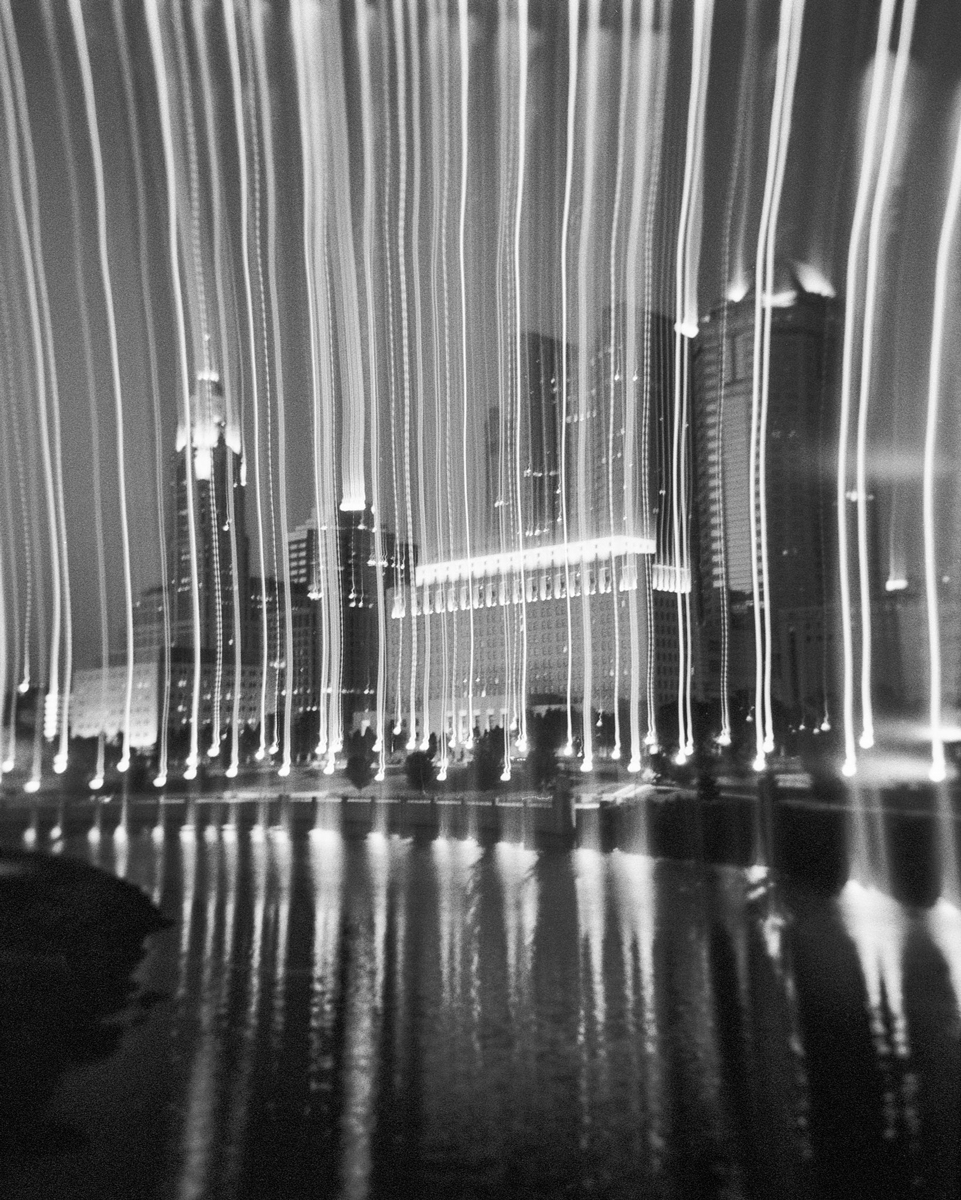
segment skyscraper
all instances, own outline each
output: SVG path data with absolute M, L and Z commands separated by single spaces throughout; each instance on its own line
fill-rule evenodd
M 771 318 L 766 439 L 755 446 L 756 472 L 764 453 L 768 594 L 760 599 L 771 608 L 775 696 L 796 712 L 817 711 L 830 684 L 825 667 L 832 633 L 828 619 L 827 568 L 833 542 L 834 512 L 829 457 L 832 451 L 831 396 L 837 315 L 833 299 L 805 291 L 793 274 L 783 272 L 769 301 Z M 704 681 L 720 680 L 720 644 L 724 622 L 731 641 L 729 690 L 753 687 L 753 577 L 761 568 L 761 538 L 752 537 L 751 514 L 753 504 L 758 532 L 761 524 L 761 498 L 752 495 L 751 455 L 752 405 L 755 394 L 755 297 L 753 291 L 736 301 L 725 301 L 702 320 L 694 352 L 694 428 L 698 521 L 699 591 Z
M 199 649 L 231 656 L 238 627 L 244 652 L 249 656 L 249 545 L 246 529 L 240 431 L 231 423 L 220 379 L 214 372 L 200 373 L 191 403 L 192 426 L 190 440 L 191 469 L 188 473 L 188 437 L 183 423 L 178 427 L 174 472 L 174 495 L 169 563 L 171 590 L 171 639 L 174 646 L 193 646 L 195 635 L 193 603 L 193 565 L 195 561 L 199 604 Z M 193 546 L 188 498 L 188 486 L 193 487 Z

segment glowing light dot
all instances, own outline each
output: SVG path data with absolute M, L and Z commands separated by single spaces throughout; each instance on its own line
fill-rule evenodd
M 260 762 L 264 760 L 265 756 L 265 752 L 263 748 L 258 748 L 254 756 L 256 761 Z
M 63 835 L 61 825 L 56 825 L 49 831 L 49 837 L 51 841 L 56 841 L 61 839 Z
M 279 750 L 279 743 L 274 741 L 269 748 L 269 754 L 273 755 L 277 754 Z
M 859 739 L 859 744 L 862 749 L 870 749 L 875 745 L 873 734 L 865 730 L 861 735 Z
M 164 830 L 162 825 L 157 825 L 152 828 L 151 833 L 152 840 L 155 842 L 161 842 L 164 838 Z
M 409 752 L 415 750 L 417 745 L 416 740 L 413 736 L 408 739 L 405 745 L 405 747 Z
M 154 779 L 153 783 L 155 787 L 160 788 L 165 787 L 167 780 L 166 775 L 162 774 L 158 774 Z
M 561 754 L 565 757 L 572 757 L 574 752 L 572 743 L 567 743 L 564 747 Z
M 11 772 L 14 768 L 14 760 L 10 759 L 3 760 L 2 769 L 2 773 L 7 773 Z
M 196 779 L 197 775 L 197 768 L 191 764 L 184 772 L 184 779 L 190 781 Z
M 621 751 L 619 746 L 615 746 L 612 751 L 610 756 L 612 760 L 619 760 L 621 757 Z
M 382 747 L 382 743 L 380 738 L 376 738 L 372 746 L 372 753 L 379 753 Z
M 684 765 L 688 760 L 688 754 L 683 750 L 679 750 L 674 757 L 675 764 L 680 765 Z
M 18 686 L 18 693 L 22 695 L 26 694 L 29 689 L 29 683 L 27 680 L 23 680 Z
M 212 744 L 208 749 L 207 753 L 208 757 L 212 758 L 216 758 L 220 753 L 220 749 L 219 744 Z
M 118 772 L 125 773 L 128 769 L 130 764 L 129 762 L 129 758 L 123 757 L 118 761 L 117 768 Z
M 284 778 L 288 777 L 290 775 L 291 771 L 289 764 L 283 764 L 278 771 L 278 776 Z
M 583 773 L 590 773 L 593 769 L 593 763 L 591 758 L 585 758 L 580 765 L 580 771 Z
M 93 844 L 99 843 L 101 839 L 101 830 L 95 826 L 88 831 L 88 841 Z
M 773 737 L 769 734 L 763 739 L 763 748 L 765 753 L 770 755 L 774 750 L 774 742 Z
M 932 764 L 929 773 L 929 777 L 932 782 L 943 782 L 946 777 L 946 770 L 944 762 L 936 759 Z
M 331 757 L 325 764 L 322 772 L 326 775 L 333 775 L 335 768 L 334 760 Z
M 526 754 L 529 748 L 528 740 L 523 736 L 517 739 L 516 746 L 517 752 L 521 754 Z
M 393 727 L 392 731 L 394 736 L 399 736 L 403 727 L 397 722 Z
M 30 794 L 36 793 L 39 789 L 40 785 L 40 780 L 33 778 L 25 782 L 24 787 L 24 791 Z
M 238 769 L 236 765 L 231 764 L 225 771 L 225 776 L 232 779 L 237 777 L 238 773 Z
M 731 746 L 731 738 L 730 734 L 726 732 L 722 732 L 716 739 L 716 745 L 723 747 Z
M 379 782 L 383 782 L 385 778 L 385 773 L 383 769 L 381 769 L 376 772 L 374 777 L 375 781 Z
M 754 760 L 753 765 L 754 770 L 759 773 L 764 771 L 766 767 L 766 757 L 762 754 L 758 754 Z
M 428 737 L 424 737 L 420 744 L 420 750 L 425 751 L 429 749 L 430 742 Z
M 821 722 L 820 729 L 823 732 L 829 732 L 831 728 L 830 722 L 826 719 Z
M 99 775 L 92 778 L 89 784 L 90 789 L 95 791 L 100 790 L 103 786 L 104 780 L 102 776 Z
M 854 776 L 856 772 L 856 761 L 852 758 L 847 758 L 842 766 L 842 773 L 844 776 L 849 778 Z
M 511 779 L 511 774 L 509 770 L 505 768 L 505 769 L 501 774 L 499 779 L 503 782 L 507 782 Z

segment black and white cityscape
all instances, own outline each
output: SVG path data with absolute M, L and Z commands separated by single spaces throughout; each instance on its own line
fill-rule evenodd
M 0 887 L 3 1044 L 0 1163 L 15 1196 L 275 1197 L 949 1197 L 961 1185 L 961 876 L 958 825 L 961 758 L 961 27 L 948 0 L 0 0 Z

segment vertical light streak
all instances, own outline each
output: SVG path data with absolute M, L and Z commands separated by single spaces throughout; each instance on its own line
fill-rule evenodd
M 861 364 L 856 444 L 856 499 L 861 627 L 861 733 L 859 745 L 868 750 L 874 743 L 872 688 L 872 633 L 870 567 L 867 519 L 867 436 L 873 361 L 875 319 L 879 274 L 880 247 L 884 213 L 888 198 L 906 80 L 917 0 L 904 0 L 898 37 L 898 43 L 890 90 L 887 100 L 880 160 L 869 222 L 862 330 Z
M 458 238 L 462 372 L 462 428 L 461 432 L 464 511 L 464 554 L 468 561 L 467 571 L 469 631 L 467 703 L 467 744 L 472 744 L 474 723 L 473 700 L 475 641 L 472 580 L 473 576 L 470 567 L 471 543 L 469 483 L 469 384 L 468 377 L 466 271 L 465 235 L 466 221 L 468 173 L 469 79 L 469 33 L 468 0 L 458 0 L 458 37 L 460 61 L 459 100 L 461 167 L 459 204 Z
M 183 291 L 178 260 L 179 225 L 178 219 L 176 162 L 174 152 L 168 83 L 160 23 L 158 0 L 148 0 L 145 14 L 158 99 L 166 185 L 168 217 L 168 244 L 170 276 L 175 308 L 175 330 L 178 352 L 185 435 L 185 486 L 190 567 L 191 607 L 193 635 L 193 669 L 188 767 L 198 762 L 199 710 L 201 675 L 200 617 L 197 533 L 193 479 L 193 432 Z
M 438 552 L 442 553 L 445 529 L 451 528 L 450 452 L 450 328 L 448 262 L 448 214 L 450 181 L 449 46 L 441 43 L 442 16 L 438 0 L 432 0 L 428 21 L 428 44 L 430 91 L 432 169 L 433 173 L 431 270 L 432 332 L 434 359 L 433 393 L 436 447 L 444 447 L 445 487 L 435 487 L 434 535 Z M 445 778 L 448 754 L 448 732 L 451 721 L 451 687 L 448 630 L 448 607 L 446 600 L 438 618 L 441 638 L 441 696 L 438 717 L 439 747 L 439 779 Z M 436 181 L 441 180 L 439 198 Z M 425 675 L 425 697 L 427 693 L 427 680 Z
M 754 323 L 750 451 L 752 570 L 755 636 L 755 701 L 756 769 L 763 769 L 766 754 L 774 750 L 771 690 L 772 647 L 771 610 L 767 538 L 766 473 L 766 439 L 770 376 L 771 298 L 773 293 L 777 221 L 791 127 L 793 98 L 799 52 L 804 0 L 781 0 L 776 73 L 755 272 Z
M 247 147 L 244 117 L 244 102 L 236 24 L 235 0 L 223 0 L 238 162 L 241 215 L 241 245 L 248 346 L 250 358 L 250 385 L 254 434 L 254 486 L 261 593 L 260 634 L 260 712 L 258 758 L 262 759 L 266 754 L 267 692 L 269 641 L 263 494 L 261 467 L 261 424 L 259 394 L 259 375 L 256 346 L 253 287 L 250 267 L 249 194 Z
M 182 11 L 175 7 L 173 16 L 174 54 L 178 73 L 180 112 L 186 147 L 187 202 L 189 207 L 189 240 L 185 240 L 184 255 L 191 267 L 187 277 L 194 303 L 193 324 L 194 373 L 197 382 L 198 426 L 209 410 L 212 369 L 201 219 L 201 184 L 189 59 Z M 223 663 L 222 618 L 219 560 L 220 534 L 216 511 L 215 473 L 212 465 L 213 453 L 202 443 L 201 450 L 211 464 L 207 481 L 208 519 L 211 553 L 217 565 L 213 571 L 205 570 L 205 582 L 208 588 L 212 578 L 216 624 L 215 667 L 215 692 L 219 689 Z M 194 456 L 188 453 L 185 459 L 185 485 L 189 490 L 199 486 L 201 475 Z M 198 762 L 188 756 L 185 778 L 195 778 Z M 212 714 L 215 728 L 219 721 L 219 712 Z
M 226 318 L 226 287 L 224 276 L 222 193 L 220 153 L 215 120 L 216 111 L 203 7 L 195 4 L 192 11 L 203 101 L 206 157 L 210 173 L 210 190 L 213 243 L 213 259 L 220 356 L 218 365 L 225 397 L 225 423 L 229 428 L 237 419 L 235 414 Z M 226 458 L 226 523 L 231 579 L 233 666 L 233 696 L 231 722 L 231 768 L 236 772 L 238 753 L 238 729 L 241 680 L 241 638 L 233 465 L 228 454 Z M 216 590 L 218 644 L 216 652 L 216 668 L 212 710 L 212 742 L 209 753 L 213 756 L 218 753 L 222 734 L 222 681 L 224 652 L 222 588 L 219 550 L 222 514 L 216 513 L 216 477 L 212 476 L 210 495 L 214 546 L 218 547 Z
M 0 404 L 0 478 L 2 482 L 3 526 L 0 530 L 0 654 L 3 660 L 0 675 L 0 774 L 13 769 L 16 755 L 16 708 L 17 686 L 11 686 L 7 703 L 7 682 L 17 679 L 21 662 L 20 592 L 17 539 L 13 520 L 14 504 L 9 446 L 11 440 L 8 422 L 16 432 L 17 420 L 8 412 L 13 406 L 16 394 L 11 356 L 11 343 L 6 285 L 0 269 L 0 337 L 2 341 L 4 394 Z M 26 602 L 28 609 L 31 601 L 30 556 L 29 536 L 24 512 L 24 557 L 27 577 Z M 6 599 L 9 588 L 12 618 L 8 623 Z M 4 745 L 4 724 L 9 728 L 9 745 Z M 17 434 L 16 449 L 20 457 L 20 442 Z M 8 629 L 12 643 L 12 655 L 8 643 Z M 23 486 L 21 467 L 21 503 Z
M 523 556 L 525 527 L 522 506 L 522 482 L 521 435 L 524 407 L 522 356 L 521 313 L 522 292 L 520 262 L 527 142 L 527 114 L 529 22 L 528 0 L 518 0 L 518 90 L 516 187 L 513 238 L 514 310 L 514 330 L 515 350 L 514 373 L 515 401 L 513 431 L 516 510 L 517 548 Z M 517 705 L 518 732 L 516 749 L 523 754 L 527 751 L 528 629 L 527 618 L 526 581 L 522 567 L 520 573 L 520 683 Z M 506 748 L 506 762 L 509 768 L 509 747 Z
M 271 345 L 277 408 L 280 534 L 284 539 L 288 530 L 287 432 L 283 364 L 283 350 L 280 331 L 279 294 L 276 265 L 277 259 L 277 223 L 276 168 L 273 135 L 273 127 L 262 19 L 252 21 L 254 63 L 262 143 L 264 148 L 267 212 L 267 282 L 271 324 Z M 280 774 L 285 777 L 290 772 L 292 756 L 293 694 L 293 628 L 289 556 L 284 545 L 281 561 L 284 602 L 284 741 Z M 261 17 L 266 20 L 266 10 L 261 10 Z
M 106 222 L 107 218 L 104 171 L 95 95 L 81 0 L 69 0 L 72 25 L 80 63 L 83 92 L 94 170 L 99 260 L 106 309 L 112 384 L 116 425 L 117 475 L 122 549 L 125 605 L 126 665 L 122 753 L 117 770 L 124 771 L 129 766 L 133 683 L 133 592 L 130 547 L 129 520 L 127 505 L 123 397 L 120 376 L 118 343 L 113 288 L 110 268 Z
M 0 71 L 0 84 L 9 150 L 8 158 L 16 226 L 24 269 L 33 346 L 41 456 L 50 545 L 51 590 L 51 625 L 46 679 L 47 691 L 43 731 L 50 739 L 57 734 L 58 721 L 61 741 L 57 760 L 65 765 L 68 727 L 67 713 L 72 665 L 72 628 L 69 569 L 61 467 L 59 397 L 50 312 L 42 250 L 35 158 L 29 122 L 23 73 L 9 0 L 4 0 L 0 9 L 0 36 L 9 69 Z M 65 696 L 61 723 L 59 661 L 62 636 L 65 655 Z M 39 778 L 39 732 L 42 724 L 37 721 L 38 737 L 35 753 L 34 778 Z M 27 190 L 20 158 L 23 154 Z
M 609 387 L 607 457 L 608 531 L 611 537 L 626 531 L 624 521 L 616 516 L 614 498 L 615 480 L 614 465 L 618 403 L 618 383 L 625 383 L 626 367 L 622 362 L 620 372 L 616 369 L 619 350 L 617 338 L 617 305 L 620 243 L 619 238 L 623 192 L 627 102 L 631 78 L 631 28 L 634 17 L 634 0 L 627 0 L 622 10 L 616 161 L 609 262 L 609 288 L 610 334 L 608 343 L 609 365 Z M 620 682 L 620 598 L 615 556 L 612 552 L 611 557 L 614 675 L 613 699 L 614 743 L 611 757 L 618 760 L 621 755 L 621 737 L 619 704 Z M 626 323 L 634 323 L 634 316 L 633 312 L 625 317 Z M 628 569 L 626 559 L 621 570 Z
M 403 402 L 403 489 L 408 537 L 413 537 L 411 450 L 411 415 L 412 397 L 410 351 L 410 322 L 408 296 L 407 219 L 408 148 L 407 143 L 407 81 L 406 48 L 402 0 L 392 0 L 393 25 L 395 38 L 396 93 L 398 154 L 398 193 L 396 243 L 401 330 L 401 379 Z M 412 589 L 410 610 L 411 630 L 411 659 L 408 702 L 408 750 L 414 750 L 416 743 L 416 680 L 418 653 L 418 627 L 416 607 Z M 420 175 L 415 165 L 415 174 Z
M 567 463 L 567 428 L 569 417 L 568 372 L 568 316 L 569 292 L 567 263 L 573 175 L 577 89 L 579 24 L 579 0 L 568 0 L 568 63 L 565 172 L 560 247 L 561 315 L 561 439 L 559 468 L 563 543 L 565 547 L 565 591 L 567 646 L 566 708 L 567 738 L 565 753 L 573 753 L 572 688 L 573 682 L 573 659 L 570 569 L 568 554 L 569 532 Z M 582 726 L 590 723 L 590 713 L 582 718 Z
M 946 772 L 942 710 L 942 694 L 941 635 L 939 619 L 935 499 L 935 479 L 937 468 L 937 442 L 942 380 L 942 367 L 949 282 L 957 263 L 955 241 L 961 203 L 961 121 L 959 121 L 949 186 L 939 237 L 935 272 L 922 481 L 922 497 L 925 603 L 928 631 L 929 665 L 929 705 L 931 729 L 931 759 L 930 776 L 933 781 L 944 780 Z
M 44 0 L 43 11 L 45 34 L 53 66 L 54 83 L 70 200 L 73 243 L 74 277 L 77 296 L 91 432 L 91 472 L 94 507 L 98 596 L 100 610 L 101 704 L 105 709 L 109 649 L 108 606 L 102 496 L 102 478 L 96 377 L 84 272 L 80 196 L 75 158 L 69 120 L 69 108 L 64 81 L 63 66 L 53 13 L 49 0 Z M 67 764 L 61 759 L 60 770 Z
M 685 758 L 693 751 L 693 733 L 690 722 L 692 655 L 690 599 L 679 586 L 690 559 L 687 497 L 689 482 L 686 456 L 689 399 L 688 354 L 685 342 L 698 334 L 697 276 L 699 268 L 702 218 L 703 144 L 714 0 L 696 0 L 694 11 L 683 184 L 678 228 L 675 273 L 674 397 L 672 463 L 672 534 L 674 567 L 678 578 L 677 605 L 679 654 L 678 697 L 679 757 Z
M 377 356 L 378 339 L 374 271 L 376 176 L 374 158 L 375 151 L 368 16 L 366 0 L 355 0 L 355 18 L 358 36 L 358 45 L 363 175 L 362 246 L 367 354 L 366 386 L 371 415 L 370 428 L 370 470 L 375 563 L 378 647 L 375 705 L 375 751 L 378 755 L 377 778 L 383 778 L 386 764 L 385 696 L 386 688 L 386 598 L 384 578 L 384 546 L 380 488 L 380 413 L 379 368 Z
M 424 334 L 420 240 L 422 183 L 420 34 L 417 14 L 418 0 L 408 0 L 407 9 L 411 47 L 410 70 L 412 153 L 411 246 L 415 365 L 414 374 L 415 394 L 419 396 L 417 407 L 416 441 L 419 484 L 418 489 L 420 538 L 423 545 L 428 536 L 426 493 L 426 465 L 424 416 L 427 410 L 426 397 L 426 378 L 424 366 Z M 431 653 L 430 640 L 430 619 L 424 605 L 424 634 L 421 749 L 428 750 L 430 729 L 429 709 Z M 412 676 L 416 650 L 416 642 L 412 648 Z M 413 618 L 416 631 L 416 613 Z
M 582 359 L 586 356 L 588 341 L 588 258 L 591 249 L 595 182 L 598 86 L 598 48 L 600 17 L 600 0 L 589 0 L 585 46 L 584 162 L 581 194 L 577 259 L 577 287 L 576 310 L 577 343 Z M 581 362 L 577 374 L 577 435 L 576 439 L 577 535 L 579 540 L 587 541 L 591 532 L 591 510 L 587 469 L 588 437 L 600 416 L 592 411 L 587 362 Z M 580 595 L 583 664 L 582 687 L 582 771 L 587 772 L 593 768 L 593 650 L 587 564 L 582 564 Z M 567 592 L 570 593 L 570 572 L 567 568 Z
M 652 266 L 651 242 L 661 157 L 666 49 L 654 28 L 655 12 L 653 0 L 642 0 L 639 29 L 634 52 L 638 60 L 631 177 L 631 194 L 625 257 L 625 343 L 623 372 L 625 383 L 623 497 L 623 533 L 636 535 L 638 522 L 636 465 L 637 409 L 641 410 L 640 476 L 641 531 L 645 537 L 651 534 L 649 453 L 650 443 L 650 302 Z M 641 585 L 636 554 L 627 556 L 624 566 L 628 574 L 628 611 L 631 655 L 629 714 L 631 754 L 629 772 L 641 770 L 640 687 L 646 677 L 648 741 L 654 736 L 655 721 L 653 620 L 650 565 L 645 556 L 643 567 L 647 633 L 647 671 L 641 669 L 638 591 Z M 639 276 L 644 280 L 643 346 L 639 357 L 637 343 L 637 290 Z M 646 211 L 643 268 L 640 262 L 641 220 Z M 643 370 L 640 407 L 635 397 Z
M 842 770 L 846 776 L 854 775 L 856 768 L 856 753 L 854 727 L 854 660 L 847 518 L 849 437 L 853 383 L 855 329 L 863 232 L 872 186 L 880 127 L 881 111 L 887 76 L 886 66 L 895 6 L 894 0 L 882 0 L 872 71 L 864 144 L 862 151 L 855 205 L 849 239 L 846 269 L 844 333 L 843 340 L 837 478 L 837 505 L 841 635 L 843 672 L 842 691 L 842 718 L 845 755 Z
M 158 365 L 147 239 L 147 217 L 142 150 L 123 0 L 113 0 L 112 12 L 119 55 L 127 123 L 130 135 L 136 204 L 138 251 L 142 303 L 147 344 L 155 459 L 155 473 L 161 589 L 164 669 L 158 740 L 158 779 L 165 780 L 167 772 L 167 734 L 169 718 L 171 631 L 165 509 L 166 504 L 164 483 L 163 446 Z
M 728 300 L 740 299 L 747 286 L 744 260 L 745 226 L 748 208 L 745 184 L 739 209 L 735 256 L 736 283 L 730 281 L 732 236 L 734 232 L 734 206 L 740 180 L 750 181 L 751 175 L 754 122 L 754 93 L 757 74 L 758 8 L 752 5 L 747 8 L 743 52 L 737 102 L 738 122 L 724 224 L 723 278 Z M 731 742 L 729 680 L 730 638 L 730 605 L 727 564 L 724 447 L 724 409 L 728 351 L 728 306 L 726 302 L 722 310 L 718 372 L 716 430 L 714 445 L 717 461 L 715 502 L 721 534 L 718 547 L 718 564 L 720 572 L 720 593 L 721 655 L 720 669 L 721 729 L 717 740 L 719 745 L 726 746 Z

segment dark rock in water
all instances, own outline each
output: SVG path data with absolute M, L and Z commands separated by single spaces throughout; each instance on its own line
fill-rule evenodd
M 112 1054 L 127 1028 L 141 1019 L 158 997 L 140 992 L 131 974 L 144 953 L 144 938 L 170 924 L 138 888 L 80 862 L 3 849 L 0 853 L 0 1173 L 10 1153 L 44 1151 L 53 1141 L 52 1128 L 44 1124 L 44 1115 L 60 1074 L 73 1066 Z

